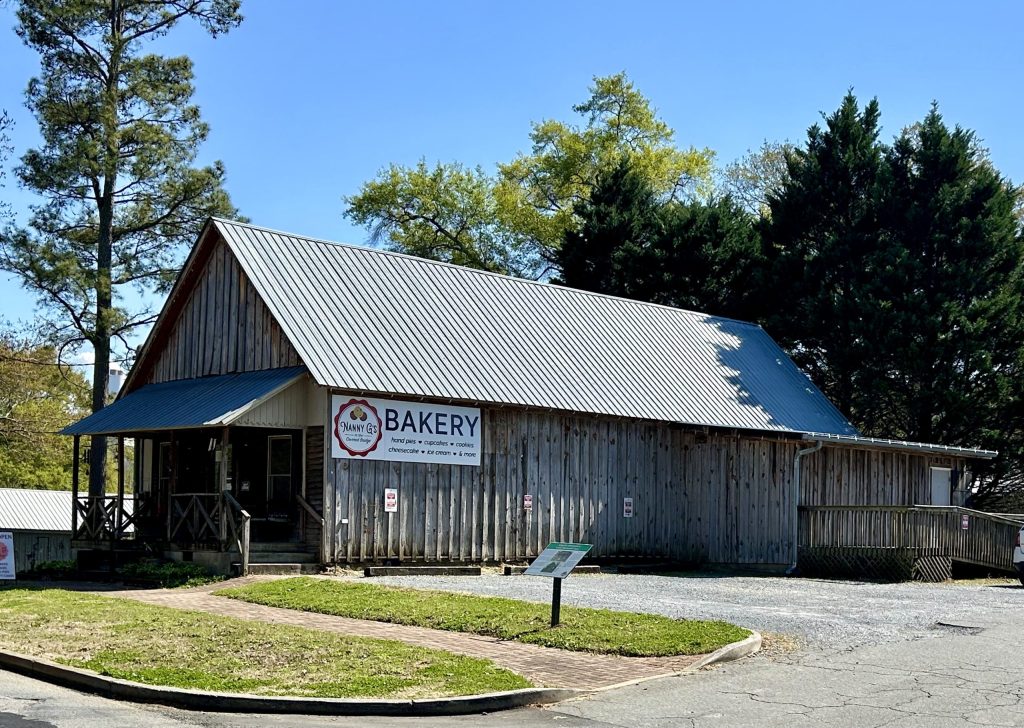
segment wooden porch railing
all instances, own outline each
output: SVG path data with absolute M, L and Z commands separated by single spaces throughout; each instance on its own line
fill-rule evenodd
M 297 501 L 303 510 L 305 516 L 313 519 L 320 526 L 320 541 L 318 545 L 318 560 L 323 563 L 328 550 L 327 543 L 327 531 L 325 518 L 319 513 L 316 510 L 301 494 L 296 494 Z M 303 533 L 306 528 L 303 527 Z
M 170 495 L 170 506 L 168 514 L 168 541 L 174 543 L 199 543 L 222 542 L 220 524 L 222 500 L 219 493 L 180 493 Z
M 74 500 L 72 523 L 73 539 L 95 541 L 132 538 L 138 512 L 137 500 L 130 496 L 120 498 L 115 494 L 105 494 L 101 496 L 78 495 Z
M 799 547 L 804 548 L 834 547 L 913 550 L 917 556 L 943 556 L 956 561 L 1009 571 L 1013 570 L 1012 561 L 1013 545 L 1023 520 L 1013 515 L 994 514 L 953 506 L 809 506 L 799 508 Z
M 241 563 L 241 576 L 247 576 L 249 572 L 251 525 L 251 516 L 228 491 L 224 491 L 223 495 L 224 505 L 223 511 L 228 532 L 229 542 L 234 544 L 240 553 Z

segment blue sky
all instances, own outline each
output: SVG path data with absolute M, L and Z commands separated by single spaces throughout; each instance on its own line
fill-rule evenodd
M 924 116 L 934 99 L 947 120 L 975 130 L 989 149 L 996 166 L 1013 180 L 1024 183 L 1024 137 L 1021 133 L 1024 5 L 1010 1 L 969 4 L 961 2 L 583 2 L 343 2 L 331 0 L 244 0 L 244 24 L 215 41 L 192 27 L 178 26 L 162 45 L 162 51 L 189 54 L 195 61 L 197 100 L 212 131 L 200 159 L 225 161 L 229 190 L 238 208 L 256 224 L 357 244 L 367 235 L 343 219 L 343 199 L 390 162 L 456 160 L 488 168 L 527 149 L 530 122 L 548 118 L 573 120 L 570 106 L 586 99 L 591 77 L 625 70 L 675 130 L 679 144 L 713 148 L 724 164 L 767 139 L 801 141 L 808 126 L 835 108 L 849 86 L 862 98 L 879 97 L 885 139 Z M 38 71 L 36 58 L 14 34 L 12 2 L 0 5 L 0 106 L 15 116 L 15 158 L 37 142 L 36 126 L 21 104 L 25 83 Z M 32 306 L 15 283 L 0 276 L 0 319 L 30 318 Z M 9 176 L 2 194 L 20 214 L 31 201 Z

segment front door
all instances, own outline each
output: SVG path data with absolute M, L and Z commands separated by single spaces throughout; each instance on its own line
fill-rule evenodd
M 934 467 L 930 469 L 931 483 L 931 505 L 942 506 L 949 506 L 951 503 L 951 469 L 947 468 L 938 468 Z
M 267 442 L 267 462 L 266 481 L 267 515 L 271 518 L 287 519 L 290 515 L 293 498 L 293 438 L 291 434 L 269 436 Z

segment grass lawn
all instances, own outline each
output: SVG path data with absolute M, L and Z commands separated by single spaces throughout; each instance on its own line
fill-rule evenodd
M 748 636 L 748 630 L 720 621 L 677 620 L 662 616 L 563 606 L 559 627 L 550 628 L 550 605 L 500 598 L 300 577 L 263 582 L 244 587 L 220 590 L 215 594 L 261 604 L 348 617 L 478 634 L 569 650 L 637 656 L 658 656 L 703 654 Z
M 386 640 L 367 639 L 160 607 L 126 600 L 51 589 L 42 590 L 0 589 L 0 649 L 31 655 L 110 676 L 148 684 L 218 691 L 274 695 L 358 698 L 414 698 L 463 695 L 531 687 L 524 678 L 486 661 Z

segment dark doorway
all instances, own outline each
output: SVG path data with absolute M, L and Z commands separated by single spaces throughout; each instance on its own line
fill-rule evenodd
M 301 459 L 302 437 L 301 431 L 278 430 L 251 428 L 236 428 L 230 433 L 234 463 L 232 483 L 232 491 L 239 502 L 252 516 L 253 539 L 257 541 L 285 541 L 294 539 L 298 520 L 296 496 L 301 486 Z

